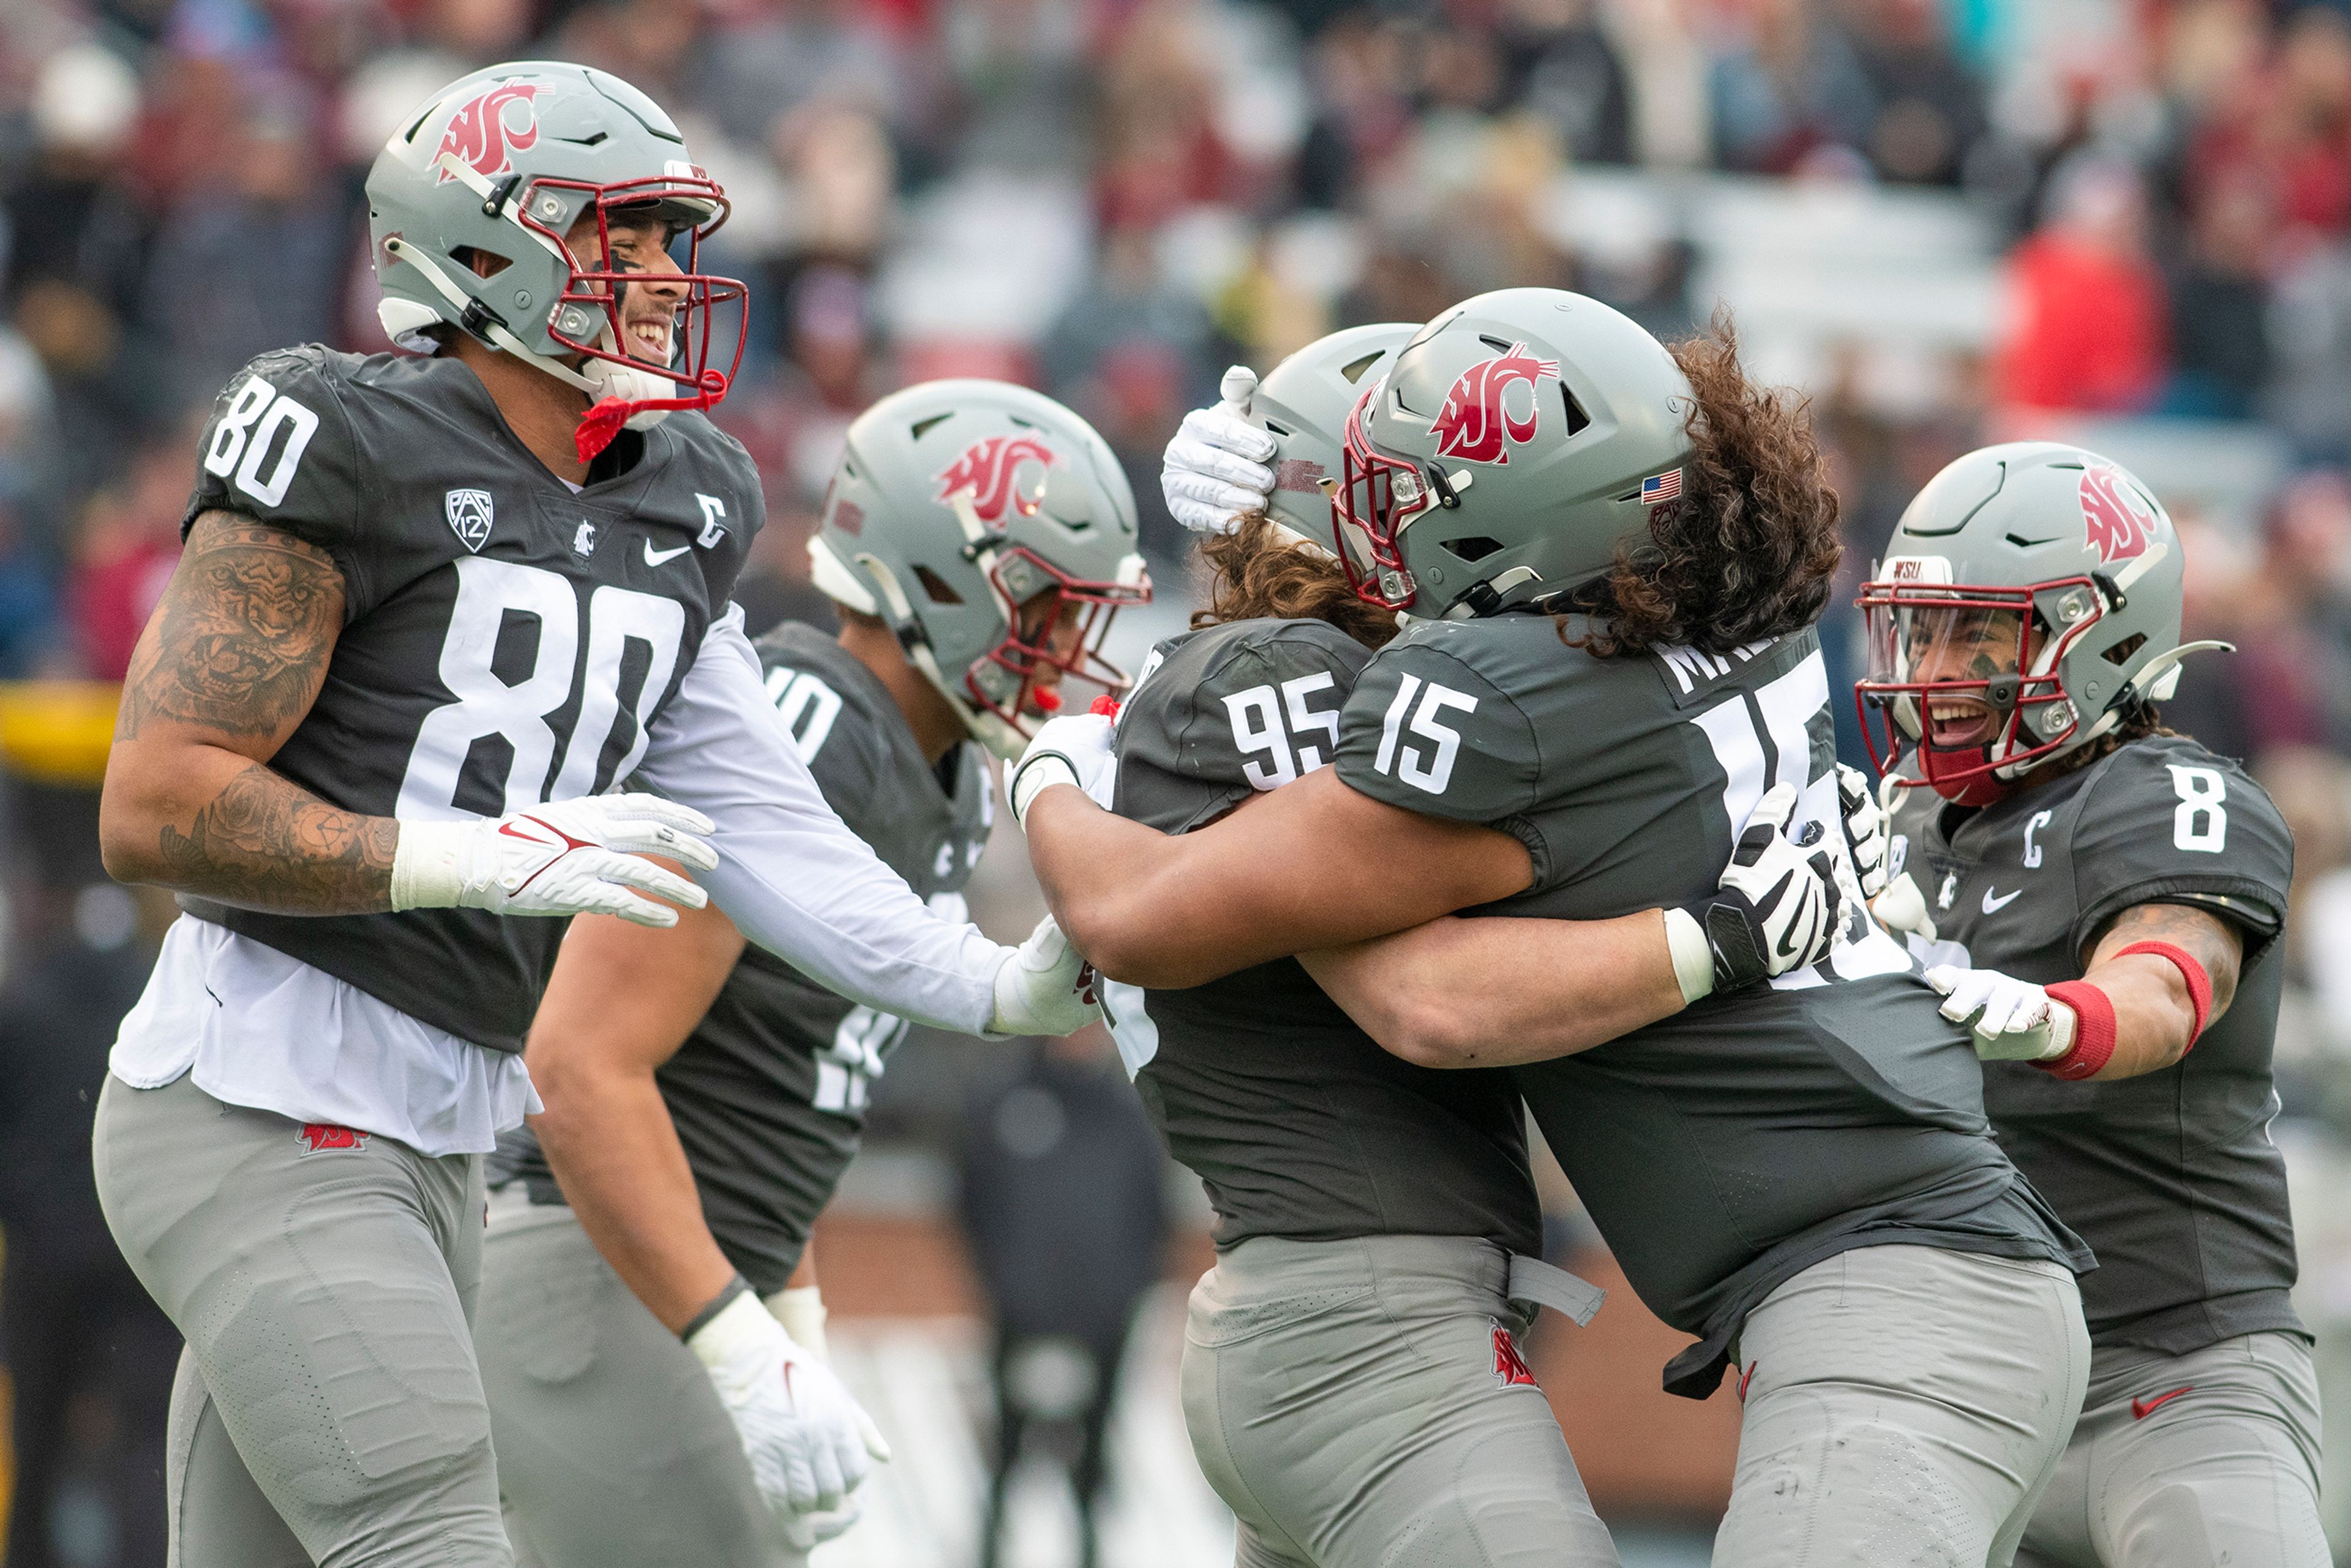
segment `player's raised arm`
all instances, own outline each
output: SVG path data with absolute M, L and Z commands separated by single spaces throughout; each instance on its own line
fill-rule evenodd
M 742 631 L 739 607 L 714 624 L 674 699 L 655 725 L 638 776 L 663 794 L 709 817 L 721 858 L 700 877 L 742 934 L 842 997 L 914 1021 L 968 1034 L 1062 1034 L 1082 1027 L 1097 1015 L 1074 989 L 1081 964 L 1049 921 L 1018 951 L 998 946 L 968 924 L 947 921 L 934 912 L 846 826 L 826 802 L 762 687 L 757 655 Z

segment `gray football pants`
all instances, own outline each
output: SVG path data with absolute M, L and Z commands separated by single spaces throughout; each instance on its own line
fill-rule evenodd
M 2297 1335 L 2273 1332 L 2234 1337 L 2179 1356 L 2126 1346 L 2095 1350 L 2086 1405 L 2051 1488 L 2035 1511 L 2017 1562 L 2023 1568 L 2215 1568 L 2220 1564 L 2285 1568 L 2329 1568 L 2331 1561 L 2319 1514 L 2320 1418 L 2316 1379 L 2308 1345 Z
M 1504 1301 L 1508 1254 L 1479 1239 L 1397 1236 L 1322 1243 L 1255 1237 L 1225 1252 L 1191 1294 L 1181 1375 L 1182 1402 L 1195 1453 L 1208 1480 L 1238 1518 L 1237 1568 L 1614 1568 L 1619 1561 L 1607 1531 L 1593 1513 L 1550 1404 L 1530 1376 L 1517 1382 L 1510 1330 L 1525 1326 L 1519 1310 Z
M 161 1089 L 135 1090 L 110 1076 L 101 1092 L 92 1143 L 97 1186 L 110 1230 L 134 1271 L 186 1339 L 171 1406 L 165 1479 L 171 1568 L 511 1568 L 513 1559 L 499 1519 L 489 1419 L 466 1324 L 480 1271 L 483 1191 L 478 1157 L 428 1158 L 388 1138 L 305 1128 L 280 1115 L 222 1104 L 184 1078 Z
M 499 1484 L 518 1562 L 532 1568 L 798 1568 L 808 1560 L 783 1543 L 773 1514 L 758 1492 L 735 1428 L 700 1361 L 642 1304 L 607 1263 L 568 1207 L 529 1204 L 519 1183 L 493 1194 L 475 1333 L 499 1460 Z
M 1906 1245 L 1880 1245 L 1844 1252 L 1798 1274 L 1771 1293 L 1746 1319 L 1736 1350 L 1745 1404 L 1732 1494 L 1711 1559 L 1720 1568 L 2008 1568 L 2036 1504 L 2052 1480 L 2084 1398 L 2091 1355 L 2075 1280 L 2062 1265 Z

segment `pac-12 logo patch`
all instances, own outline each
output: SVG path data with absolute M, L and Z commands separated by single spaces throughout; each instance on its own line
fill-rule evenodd
M 2085 468 L 2078 488 L 2088 545 L 2097 550 L 2102 564 L 2142 556 L 2151 540 L 2155 514 L 2119 470 L 2106 464 Z
M 364 1148 L 371 1134 L 342 1125 L 309 1122 L 298 1130 L 297 1142 L 304 1146 L 299 1158 L 323 1152 L 355 1151 Z
M 1504 440 L 1521 444 L 1533 440 L 1541 423 L 1540 382 L 1558 375 L 1558 361 L 1536 358 L 1521 341 L 1496 357 L 1469 366 L 1454 382 L 1430 430 L 1438 439 L 1437 455 L 1499 465 L 1509 462 Z M 1510 388 L 1522 381 L 1530 388 L 1524 419 L 1513 415 L 1505 401 Z
M 1519 1351 L 1510 1333 L 1499 1323 L 1489 1320 L 1492 1334 L 1494 1362 L 1493 1371 L 1503 1387 L 1522 1385 L 1540 1388 L 1535 1376 Z
M 966 449 L 948 468 L 935 477 L 940 487 L 935 499 L 948 504 L 958 492 L 969 491 L 974 513 L 983 524 L 998 525 L 1014 507 L 1024 516 L 1036 513 L 1044 480 L 1040 471 L 1029 494 L 1021 494 L 1016 481 L 1024 465 L 1041 470 L 1053 465 L 1056 455 L 1043 442 L 1030 436 L 998 436 L 987 437 Z
M 539 132 L 533 101 L 540 85 L 524 81 L 499 82 L 459 108 L 448 122 L 435 152 L 436 166 L 442 155 L 453 154 L 486 179 L 511 172 L 511 152 L 528 150 L 536 144 Z M 453 177 L 444 166 L 436 183 L 447 183 Z
M 494 521 L 494 505 L 491 494 L 485 489 L 461 488 L 445 492 L 444 509 L 448 524 L 469 550 L 477 551 L 489 536 Z

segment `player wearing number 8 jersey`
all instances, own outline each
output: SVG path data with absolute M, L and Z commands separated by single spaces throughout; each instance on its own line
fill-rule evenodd
M 1740 1568 L 1918 1558 L 2005 1564 L 2065 1442 L 2088 1365 L 2074 1272 L 2090 1260 L 1993 1141 L 1970 1049 L 1893 941 L 1857 915 L 1826 957 L 1761 987 L 1664 1011 L 1624 1037 L 1564 1040 L 1604 952 L 1545 960 L 1496 916 L 1570 917 L 1594 930 L 1708 884 L 1761 801 L 1801 790 L 1800 821 L 1835 820 L 1828 685 L 1812 628 L 1834 566 L 1834 506 L 1792 403 L 1745 387 L 1727 341 L 1667 350 L 1604 306 L 1550 290 L 1510 290 L 1471 300 L 1433 321 L 1363 395 L 1350 427 L 1334 542 L 1358 592 L 1414 619 L 1364 665 L 1341 714 L 1336 762 L 1209 827 L 1164 840 L 1087 810 L 1072 790 L 1043 789 L 1029 806 L 1032 857 L 1076 943 L 1115 980 L 1189 984 L 1287 949 L 1388 1049 L 1433 1063 L 1507 1065 L 1643 1300 L 1698 1341 L 1667 1370 L 1676 1391 L 1709 1395 L 1735 1357 L 1745 1403 L 1739 1469 L 1716 1559 Z M 1363 949 L 1313 952 L 1419 916 L 1436 899 L 1472 915 Z M 1451 861 L 1423 860 L 1415 846 L 1449 832 Z M 1497 876 L 1473 885 L 1461 870 L 1492 852 Z
M 172 1545 L 179 1568 L 340 1561 L 498 1568 L 513 1561 L 499 1521 L 485 1399 L 467 1327 L 479 1272 L 481 1157 L 534 1102 L 517 1051 L 562 927 L 558 917 L 593 911 L 660 925 L 712 897 L 750 938 L 862 1002 L 963 1030 L 1076 1028 L 1090 1012 L 1070 990 L 1077 965 L 1034 964 L 933 913 L 825 806 L 768 702 L 728 594 L 762 515 L 757 473 L 699 412 L 725 392 L 742 285 L 695 271 L 696 246 L 726 209 L 663 110 L 621 80 L 572 65 L 525 61 L 465 78 L 403 119 L 368 181 L 386 329 L 415 353 L 360 359 L 310 346 L 262 356 L 227 386 L 204 438 L 183 559 L 133 656 L 109 766 L 100 827 L 110 871 L 176 889 L 185 907 L 114 1051 L 95 1130 L 97 1185 L 116 1241 L 189 1342 L 172 1401 Z M 710 892 L 643 858 L 653 852 L 690 866 Z M 826 1440 L 855 1428 L 836 1408 Z
M 477 1333 L 510 1531 L 533 1568 L 673 1562 L 709 1568 L 777 1568 L 855 1519 L 837 1496 L 795 1500 L 739 1411 L 681 1342 L 716 1302 L 771 1315 L 799 1348 L 821 1356 L 823 1310 L 808 1247 L 810 1229 L 857 1150 L 869 1095 L 906 1022 L 837 994 L 744 941 L 722 914 L 704 909 L 659 932 L 593 916 L 575 922 L 536 1019 L 526 1060 L 547 1104 L 491 1161 L 491 1214 Z M 998 382 L 926 382 L 883 399 L 851 425 L 828 497 L 818 580 L 840 598 L 840 637 L 786 623 L 756 642 L 770 695 L 826 799 L 893 871 L 954 920 L 993 821 L 984 744 L 1008 748 L 1049 706 L 1124 685 L 1093 649 L 1117 605 L 1146 595 L 1131 494 L 1109 449 L 1084 422 L 1041 394 Z M 967 552 L 967 514 L 981 527 L 980 549 Z
M 2294 845 L 2270 798 L 2233 763 L 2160 727 L 2153 702 L 2168 692 L 2180 657 L 2182 545 L 2158 502 L 2134 476 L 2091 452 L 2033 442 L 1970 453 L 1940 473 L 1907 508 L 1863 594 L 1872 634 L 1872 671 L 1859 692 L 1875 746 L 1897 779 L 1898 912 L 1955 1017 L 1973 1023 L 1989 1109 L 2003 1145 L 2101 1260 L 2082 1288 L 2094 1354 L 2085 1411 L 2018 1560 L 2043 1568 L 2184 1568 L 2223 1561 L 2320 1568 L 2329 1560 L 2317 1513 L 2319 1422 L 2308 1335 L 2287 1298 L 2297 1269 L 2283 1156 L 2267 1132 L 2278 1106 L 2271 1074 Z

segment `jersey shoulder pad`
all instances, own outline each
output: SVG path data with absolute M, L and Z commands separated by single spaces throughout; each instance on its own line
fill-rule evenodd
M 862 664 L 815 627 L 786 621 L 753 640 L 766 691 L 822 793 L 842 819 L 852 822 L 871 807 L 882 776 L 886 750 L 885 725 L 904 719 Z
M 1154 664 L 1118 716 L 1119 810 L 1167 831 L 1196 826 L 1252 791 L 1273 789 L 1331 762 L 1338 737 L 1340 709 L 1371 651 L 1325 622 L 1267 619 L 1223 623 L 1162 643 L 1155 652 Z
M 2154 737 L 2126 743 L 2089 768 L 2078 798 L 2070 846 L 2080 917 L 2077 944 L 2129 905 L 2172 896 L 2215 909 L 2258 939 L 2272 937 L 2283 926 L 2293 871 L 2293 834 L 2271 798 L 2234 760 L 2218 756 L 2187 737 Z
M 1543 780 L 1543 755 L 1528 701 L 1567 680 L 1589 657 L 1562 644 L 1547 617 L 1507 615 L 1464 622 L 1417 621 L 1373 658 L 1362 673 L 1342 716 L 1338 765 L 1342 779 L 1363 794 L 1413 811 L 1467 821 L 1492 822 L 1524 812 L 1537 803 Z
M 238 512 L 275 526 L 330 551 L 349 579 L 354 576 L 371 484 L 342 399 L 359 358 L 310 344 L 262 353 L 229 380 L 199 441 L 197 479 L 182 522 L 183 538 L 200 512 L 217 508 Z

